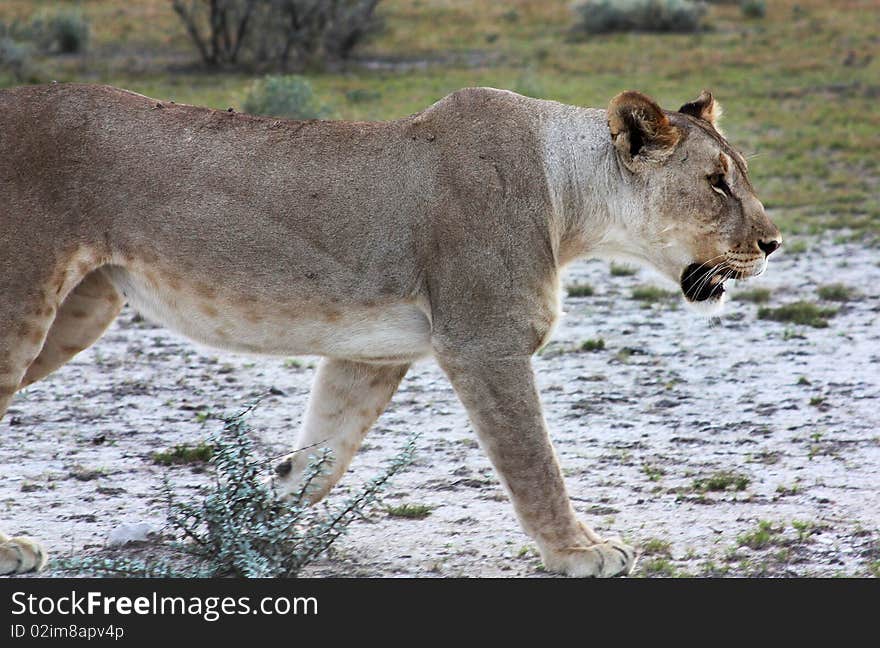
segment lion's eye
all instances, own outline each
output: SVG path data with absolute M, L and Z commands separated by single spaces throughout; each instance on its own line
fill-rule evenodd
M 730 188 L 726 181 L 725 177 L 723 173 L 714 173 L 707 176 L 707 178 L 713 190 L 724 195 L 730 195 L 731 193 Z

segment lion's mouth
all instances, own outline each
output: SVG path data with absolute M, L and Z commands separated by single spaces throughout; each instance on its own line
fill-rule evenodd
M 686 267 L 681 276 L 680 283 L 683 294 L 691 302 L 701 302 L 709 300 L 720 300 L 725 291 L 724 282 L 730 277 L 730 273 L 724 269 L 717 266 L 708 267 L 704 264 L 695 263 Z

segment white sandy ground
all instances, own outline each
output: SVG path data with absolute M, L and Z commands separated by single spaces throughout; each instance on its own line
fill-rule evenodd
M 880 253 L 855 243 L 837 245 L 827 238 L 800 254 L 775 254 L 766 276 L 731 291 L 762 287 L 773 289 L 772 307 L 800 299 L 817 301 L 816 286 L 839 281 L 859 291 L 824 330 L 758 320 L 755 304 L 733 301 L 720 320 L 710 321 L 683 307 L 679 298 L 646 307 L 629 297 L 633 286 L 652 281 L 674 290 L 644 270 L 634 277 L 611 277 L 606 263 L 593 261 L 572 265 L 565 283 L 590 282 L 596 296 L 568 299 L 554 341 L 534 360 L 551 431 L 577 510 L 600 532 L 654 548 L 668 542 L 671 559 L 644 555 L 636 574 L 828 576 L 868 576 L 880 565 Z M 205 349 L 134 318 L 128 309 L 100 341 L 48 379 L 20 394 L 0 426 L 0 529 L 38 537 L 54 555 L 102 554 L 107 536 L 119 523 L 147 521 L 161 528 L 165 513 L 158 486 L 168 473 L 182 496 L 190 494 L 207 476 L 189 466 L 165 468 L 151 461 L 152 452 L 204 440 L 220 423 L 197 413 L 233 413 L 270 388 L 284 392 L 268 397 L 249 420 L 267 457 L 290 450 L 313 376 L 313 358 L 294 368 L 282 358 L 245 357 Z M 383 506 L 408 502 L 434 507 L 426 519 L 392 518 L 378 505 L 304 575 L 322 576 L 542 576 L 533 543 L 519 529 L 510 506 L 445 377 L 431 360 L 414 366 L 333 496 L 339 499 L 381 470 L 384 461 L 398 452 L 414 429 L 422 433 L 413 465 L 390 483 Z M 745 491 L 698 493 L 693 481 L 719 471 L 737 471 L 751 479 Z M 785 528 L 768 548 L 739 547 L 738 536 L 754 531 L 761 519 Z M 588 338 L 604 338 L 606 350 L 582 353 L 577 347 Z M 791 521 L 812 523 L 814 531 L 798 534 Z

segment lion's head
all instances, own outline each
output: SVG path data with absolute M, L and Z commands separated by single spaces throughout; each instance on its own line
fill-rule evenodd
M 716 124 L 721 111 L 711 94 L 705 91 L 695 101 L 685 104 L 677 112 L 662 110 L 650 97 L 630 90 L 615 97 L 608 108 L 608 123 L 616 153 L 623 166 L 631 172 L 635 191 L 642 193 L 644 212 L 633 220 L 644 247 L 642 257 L 667 276 L 678 282 L 685 297 L 691 303 L 719 305 L 723 302 L 726 279 L 745 279 L 761 274 L 766 267 L 768 256 L 781 245 L 781 233 L 768 218 L 749 180 L 746 159 L 723 137 Z

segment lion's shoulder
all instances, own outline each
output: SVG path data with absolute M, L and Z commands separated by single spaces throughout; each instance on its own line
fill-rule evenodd
M 415 118 L 439 115 L 492 116 L 504 116 L 516 112 L 527 111 L 533 108 L 538 101 L 518 94 L 512 91 L 488 87 L 467 87 L 455 91 L 443 97 L 430 106 L 413 116 Z

